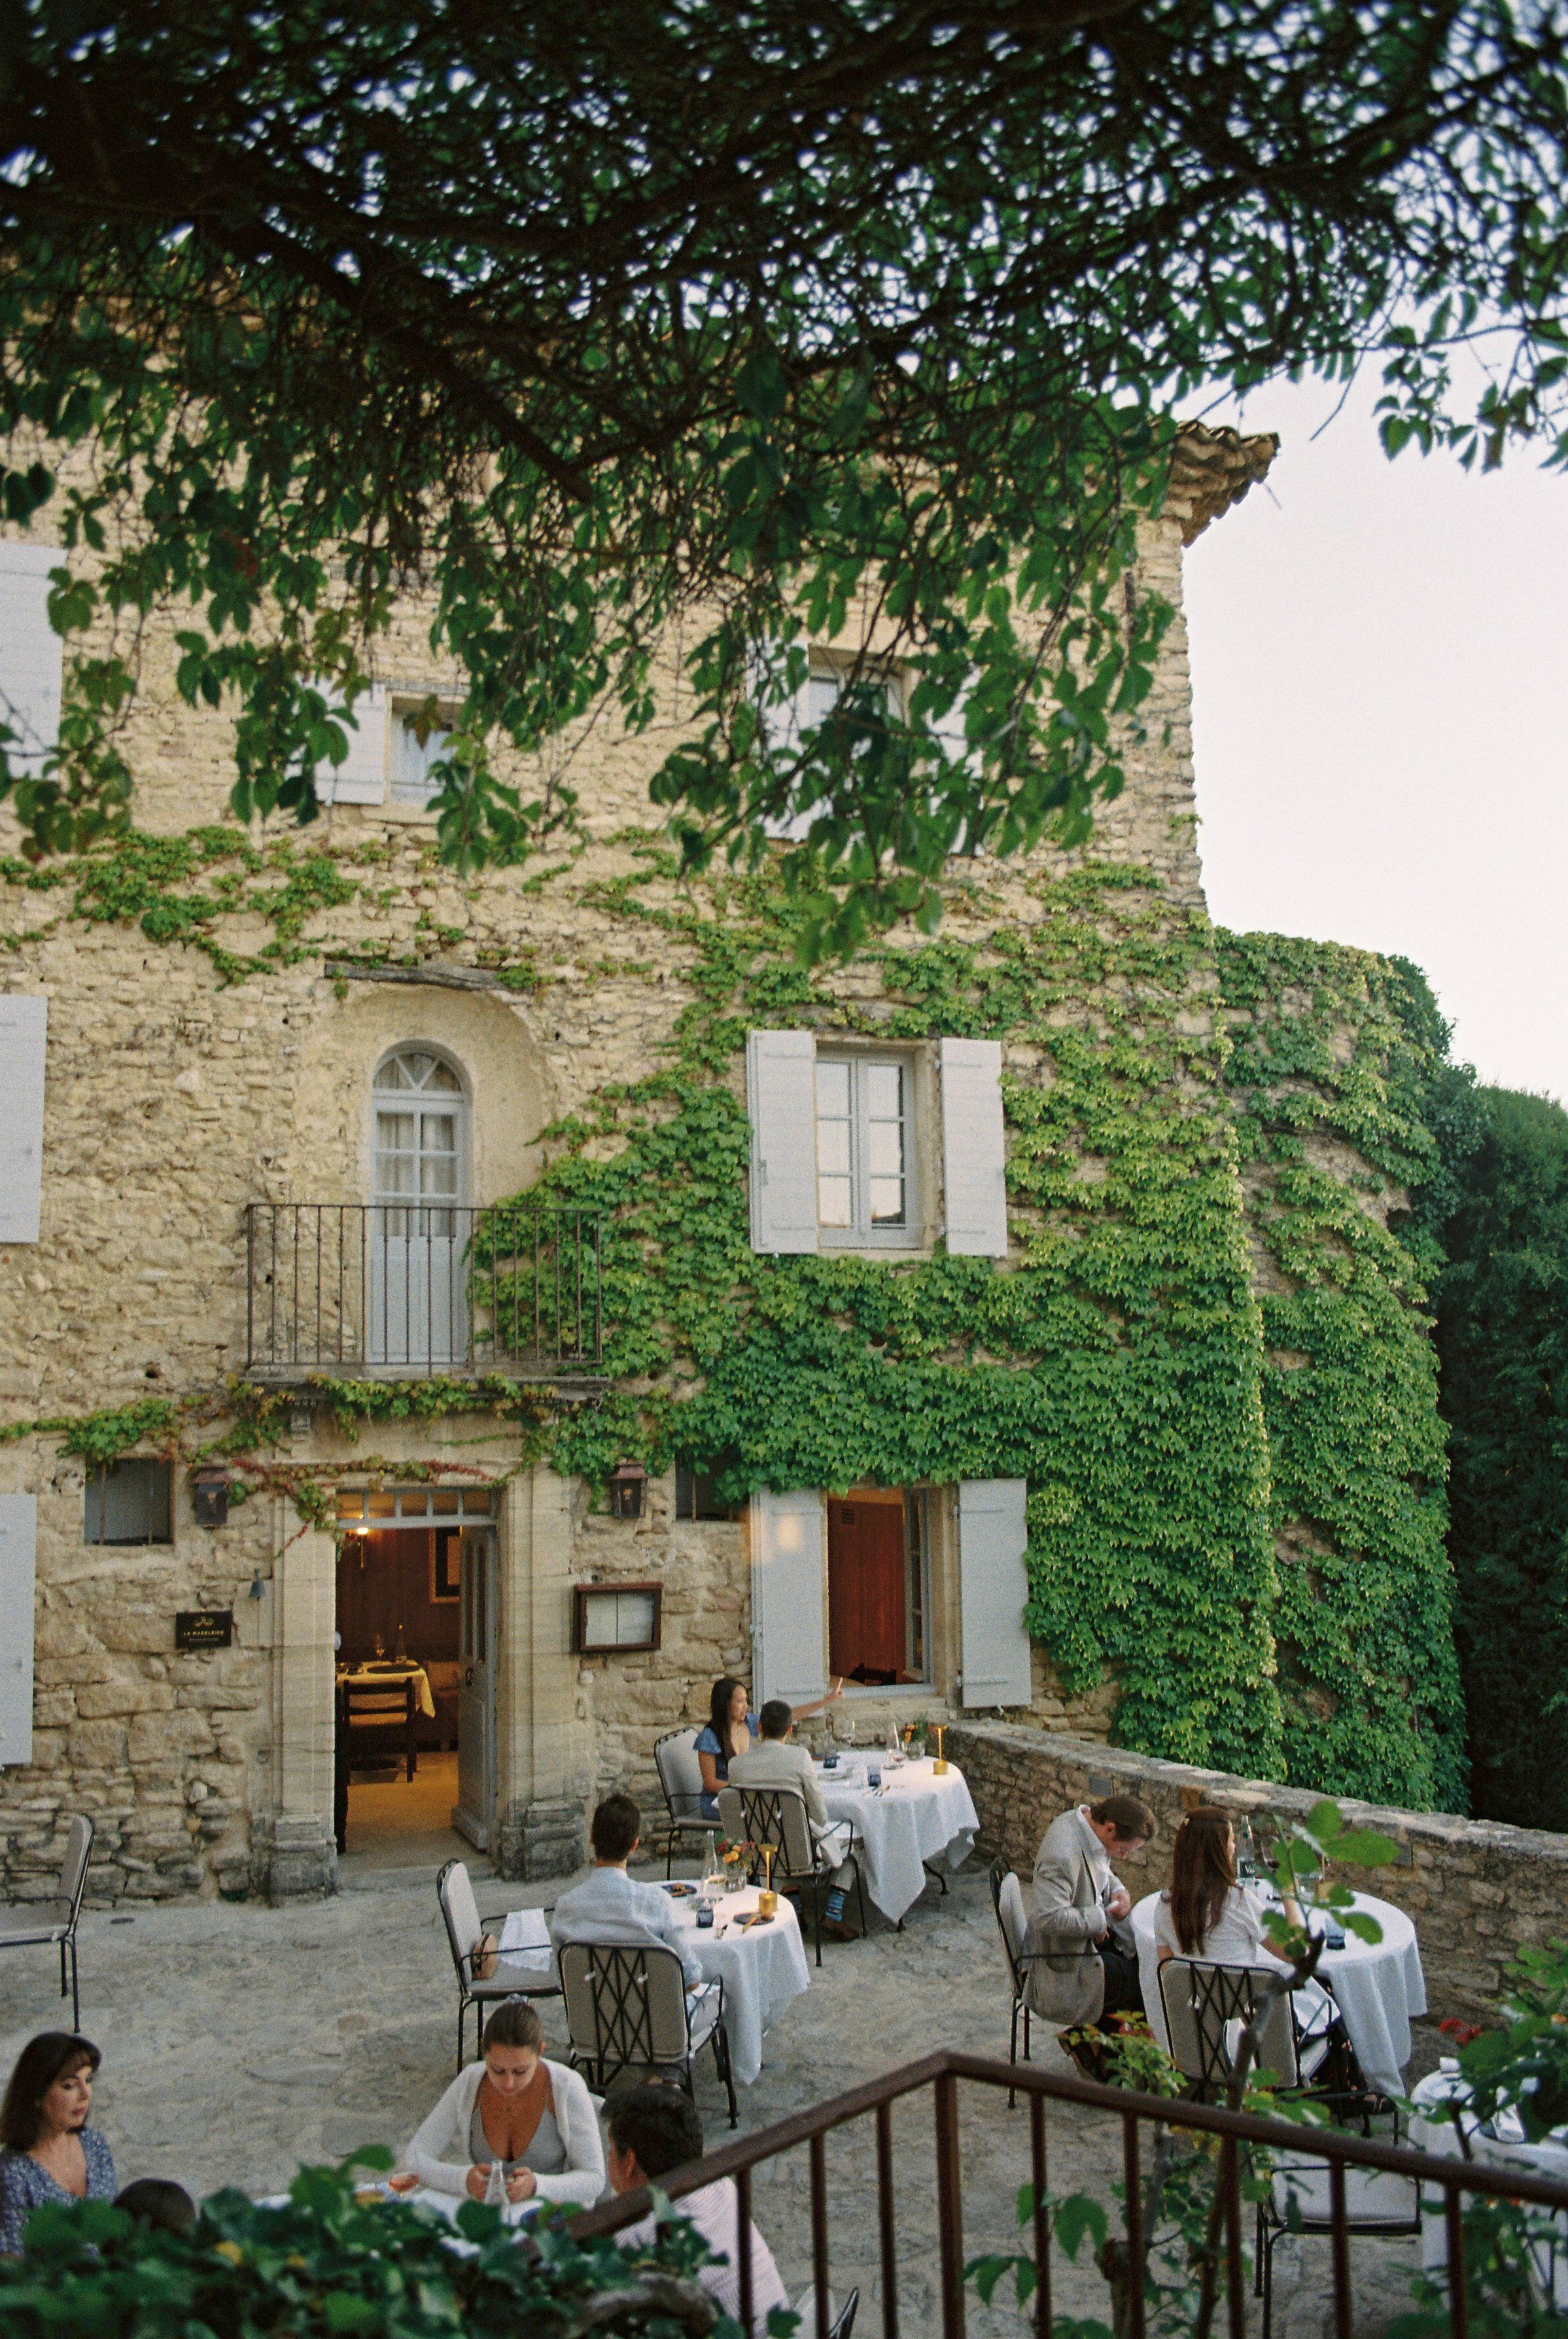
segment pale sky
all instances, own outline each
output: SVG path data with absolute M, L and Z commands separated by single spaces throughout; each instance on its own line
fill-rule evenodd
M 1454 1030 L 1453 1051 L 1485 1081 L 1568 1095 L 1568 476 L 1541 470 L 1534 450 L 1511 454 L 1499 473 L 1467 476 L 1449 456 L 1384 458 L 1371 419 L 1374 389 L 1360 387 L 1317 439 L 1336 396 L 1319 386 L 1282 384 L 1254 393 L 1241 423 L 1282 439 L 1268 481 L 1210 528 L 1186 556 L 1186 598 L 1194 686 L 1199 843 L 1210 913 L 1222 924 L 1334 940 L 1407 956 L 1424 969 Z

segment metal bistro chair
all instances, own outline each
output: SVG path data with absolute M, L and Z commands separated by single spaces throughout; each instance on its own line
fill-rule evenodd
M 77 1960 L 77 1928 L 84 1893 L 90 1853 L 95 1832 L 94 1821 L 83 1813 L 72 1817 L 56 1900 L 0 1909 L 0 1949 L 27 1946 L 58 1946 L 60 1959 L 62 1998 L 66 1995 L 68 1961 L 74 2030 L 80 2031 L 79 1988 Z
M 675 2073 L 694 2100 L 693 2064 L 701 2049 L 711 2043 L 727 2097 L 731 2128 L 739 2124 L 724 2010 L 723 1981 L 705 1984 L 688 1998 L 684 1971 L 676 1953 L 662 1946 L 581 1942 L 561 1944 L 558 1958 L 567 2016 L 570 2058 L 575 2068 L 587 2067 L 600 2093 L 621 2072 L 649 2070 L 664 2075 Z
M 733 1841 L 750 1841 L 760 1850 L 771 1846 L 778 1854 L 771 1871 L 773 1885 L 804 1896 L 807 1887 L 814 1888 L 812 1898 L 816 1965 L 822 1967 L 822 1894 L 833 1866 L 811 1827 L 803 1796 L 793 1789 L 722 1787 L 717 1799 L 725 1831 Z M 854 1868 L 863 1937 L 868 1929 L 863 1881 L 859 1857 L 860 1840 L 851 1828 L 844 1857 Z
M 413 1679 L 384 1683 L 345 1677 L 340 1686 L 350 1769 L 384 1763 L 389 1753 L 405 1762 L 407 1781 L 414 1780 L 417 1767 L 416 1731 L 417 1705 Z
M 1159 1985 L 1171 2056 L 1198 2100 L 1222 2102 L 1235 2070 L 1235 2057 L 1242 2028 L 1252 2021 L 1265 1983 L 1274 1979 L 1273 1969 L 1171 1957 L 1159 1966 Z M 1310 2084 L 1329 2052 L 1326 2037 L 1308 2038 L 1300 2026 L 1294 1994 L 1287 1992 L 1269 1998 L 1259 2039 L 1257 2067 L 1272 2074 L 1281 2092 L 1335 2097 Z
M 1031 2010 L 1026 1995 L 1029 1960 L 1024 1950 L 1028 1922 L 1019 1880 L 999 1855 L 990 1864 L 989 1876 L 993 1907 L 1003 1946 L 1012 1993 L 1009 2064 L 1017 2066 L 1020 2021 L 1021 2017 L 1024 2061 L 1031 2061 Z M 1009 2108 L 1015 2107 L 1017 2092 L 1010 2087 Z
M 442 1866 L 437 1880 L 438 1896 L 459 1991 L 457 2069 L 463 2068 L 466 2018 L 469 2005 L 476 2007 L 476 2053 L 485 2008 L 511 1996 L 550 1997 L 560 1995 L 560 1985 L 550 1971 L 521 1967 L 498 1958 L 493 1973 L 480 1977 L 475 1969 L 485 1932 L 504 1923 L 504 1914 L 481 1920 L 466 1862 L 455 1858 Z
M 666 1881 L 672 1873 L 674 1850 L 684 1837 L 701 1838 L 715 1831 L 716 1822 L 701 1815 L 702 1777 L 695 1749 L 697 1729 L 690 1727 L 666 1734 L 656 1742 L 654 1751 L 656 1769 L 667 1812 L 666 1851 Z
M 1268 2196 L 1257 2207 L 1257 2245 L 1255 2291 L 1263 2300 L 1261 2339 L 1271 2339 L 1273 2249 L 1284 2234 L 1333 2235 L 1329 2164 L 1287 2153 L 1276 2160 Z M 1415 2180 L 1367 2167 L 1345 2167 L 1345 2222 L 1347 2232 L 1377 2236 L 1416 2235 L 1423 2230 L 1421 2188 Z

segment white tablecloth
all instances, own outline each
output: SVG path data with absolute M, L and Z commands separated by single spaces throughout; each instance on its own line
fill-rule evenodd
M 1449 2060 L 1422 2080 L 1413 2091 L 1409 2139 L 1411 2147 L 1441 2156 L 1457 2155 L 1461 2149 L 1453 2121 L 1444 2106 L 1450 2097 L 1466 2098 L 1468 2090 L 1455 2063 Z M 1472 2117 L 1464 2123 L 1473 2156 L 1479 2160 L 1513 2166 L 1550 2182 L 1568 2183 L 1568 2134 L 1562 2130 L 1538 2143 L 1486 2137 Z M 1550 2281 L 1556 2308 L 1568 2307 L 1568 2216 L 1542 2209 L 1536 2213 L 1543 2220 L 1552 2216 L 1562 2237 L 1553 2246 L 1544 2245 L 1533 2251 L 1543 2291 Z M 1447 2270 L 1447 2240 L 1443 2196 L 1436 2188 L 1425 2187 L 1423 2201 L 1423 2265 L 1430 2274 Z
M 1426 1994 L 1415 1928 L 1408 1915 L 1378 1899 L 1357 1892 L 1354 1905 L 1376 1919 L 1384 1932 L 1381 1941 L 1371 1945 L 1346 1930 L 1345 1949 L 1322 1952 L 1317 1968 L 1318 1977 L 1332 1992 L 1368 2082 L 1383 2093 L 1404 2094 L 1403 2069 L 1411 2053 L 1410 2020 L 1426 2010 Z M 1155 1892 L 1137 1903 L 1131 1914 L 1146 2008 L 1155 2035 L 1167 2045 L 1153 1919 L 1159 1896 Z
M 340 1672 L 339 1681 L 350 1681 L 359 1687 L 400 1687 L 408 1680 L 414 1681 L 416 1709 L 427 1718 L 434 1718 L 436 1709 L 428 1674 L 422 1665 L 411 1663 L 399 1667 L 380 1667 L 371 1670 L 361 1667 Z M 356 1716 L 356 1722 L 385 1727 L 387 1716 Z
M 696 1899 L 676 1898 L 674 1904 L 679 1922 L 692 1929 L 705 1979 L 723 1981 L 725 2027 L 735 2077 L 745 2085 L 754 2083 L 762 2069 L 762 2039 L 778 2016 L 809 1987 L 810 1973 L 794 1907 L 780 1894 L 777 1916 L 769 1923 L 740 1931 L 737 1920 L 756 1911 L 759 1890 L 751 1887 L 717 1900 L 714 1929 L 696 1928 Z
M 971 1851 L 979 1820 L 967 1784 L 959 1767 L 951 1764 L 945 1776 L 935 1775 L 932 1758 L 922 1758 L 892 1770 L 874 1755 L 842 1757 L 836 1771 L 816 1770 L 817 1782 L 831 1818 L 850 1821 L 863 1842 L 860 1856 L 867 1897 L 895 1923 L 920 1897 L 927 1881 L 922 1861 L 942 1860 L 955 1870 Z M 864 1785 L 867 1762 L 882 1768 L 883 1785 L 878 1793 Z

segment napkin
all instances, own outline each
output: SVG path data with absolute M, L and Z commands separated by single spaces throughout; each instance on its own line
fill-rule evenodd
M 508 1913 L 498 1945 L 500 1956 L 532 1970 L 548 1971 L 550 1960 L 550 1942 L 545 1913 L 538 1910 L 524 1910 Z

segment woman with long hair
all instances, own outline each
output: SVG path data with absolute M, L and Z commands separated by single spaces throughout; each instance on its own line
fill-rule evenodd
M 102 2059 L 94 2044 L 76 2034 L 48 2032 L 35 2038 L 21 2050 L 0 2108 L 0 2255 L 20 2255 L 26 2221 L 38 2206 L 88 2198 L 113 2201 L 117 2188 L 110 2148 L 101 2132 L 88 2125 L 94 2077 Z
M 445 2194 L 485 2199 L 493 2165 L 500 2165 L 508 2202 L 547 2201 L 591 2206 L 606 2186 L 606 2165 L 594 2101 L 580 2073 L 543 2057 L 543 2028 L 537 2009 L 527 1999 L 507 1998 L 490 2013 L 481 2038 L 481 2059 L 464 2069 L 446 2090 L 406 2148 L 401 2164 L 428 2187 Z
M 720 1816 L 716 1798 L 719 1788 L 727 1783 L 730 1762 L 749 1751 L 761 1736 L 759 1718 L 750 1708 L 747 1688 L 737 1677 L 723 1676 L 712 1685 L 709 1719 L 695 1739 L 695 1747 L 702 1780 L 701 1817 L 716 1822 Z M 797 1722 L 843 1697 L 843 1683 L 835 1681 L 823 1698 L 792 1708 L 792 1722 Z
M 1171 1882 L 1157 1905 L 1154 1928 L 1161 1962 L 1174 1955 L 1223 1964 L 1287 1964 L 1266 1947 L 1260 1905 L 1238 1885 L 1236 1872 L 1234 1828 L 1229 1814 L 1218 1807 L 1199 1805 L 1188 1812 L 1178 1830 L 1173 1844 Z M 1283 1902 L 1285 1915 L 1293 1925 L 1302 1921 L 1297 1903 L 1287 1898 Z

